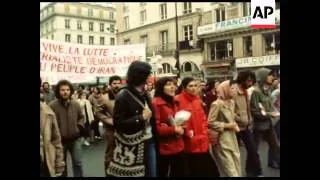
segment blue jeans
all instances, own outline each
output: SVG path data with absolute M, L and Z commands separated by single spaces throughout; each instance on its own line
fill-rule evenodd
M 277 162 L 277 161 L 274 154 L 273 154 L 270 149 L 269 147 L 268 154 L 268 165 L 277 164 L 275 165 L 280 165 L 280 162 Z M 274 128 L 275 130 L 276 135 L 280 143 L 280 119 L 275 126 Z
M 64 151 L 64 160 L 66 165 L 65 170 L 62 175 L 62 177 L 66 177 L 68 176 L 67 169 L 67 151 L 70 151 L 72 162 L 73 167 L 73 171 L 74 177 L 83 177 L 83 173 L 82 156 L 82 149 L 83 139 L 84 138 L 80 137 L 75 140 L 64 144 L 63 143 Z
M 145 146 L 147 147 L 146 158 L 146 177 L 157 177 L 157 168 L 156 163 L 157 165 L 156 154 L 156 147 L 155 143 L 149 143 Z

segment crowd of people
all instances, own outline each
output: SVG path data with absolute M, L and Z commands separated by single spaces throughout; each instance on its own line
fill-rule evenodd
M 135 61 L 129 67 L 127 74 L 127 84 L 121 84 L 121 77 L 113 76 L 109 78 L 109 83 L 101 89 L 97 87 L 91 87 L 87 90 L 82 84 L 75 91 L 71 82 L 64 80 L 59 81 L 55 87 L 54 91 L 50 89 L 49 83 L 40 81 L 40 176 L 68 176 L 66 159 L 67 151 L 71 154 L 73 172 L 75 177 L 84 177 L 82 155 L 83 146 L 88 146 L 104 137 L 106 141 L 106 147 L 105 154 L 100 157 L 105 159 L 104 169 L 106 177 L 256 177 L 264 176 L 258 149 L 262 137 L 269 145 L 268 164 L 270 168 L 280 169 L 280 79 L 276 77 L 270 69 L 261 68 L 254 72 L 250 71 L 239 72 L 237 78 L 233 80 L 203 82 L 190 77 L 185 77 L 179 85 L 175 79 L 168 77 L 161 78 L 154 84 L 146 82 L 151 74 L 151 67 L 147 62 Z M 245 175 L 241 170 L 240 154 L 239 146 L 245 146 L 247 153 Z M 190 115 L 183 124 L 175 124 L 176 115 L 183 111 L 189 112 Z

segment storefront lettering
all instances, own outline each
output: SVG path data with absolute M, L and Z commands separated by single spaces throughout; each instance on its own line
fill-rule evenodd
M 254 57 L 244 58 L 236 59 L 236 67 L 239 68 L 250 67 L 263 66 L 267 66 L 280 65 L 280 55 L 271 55 L 269 56 Z

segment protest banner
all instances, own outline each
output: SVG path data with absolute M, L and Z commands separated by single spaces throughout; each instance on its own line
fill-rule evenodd
M 113 75 L 125 76 L 129 66 L 132 62 L 138 60 L 145 61 L 145 44 L 124 45 L 114 46 L 106 46 L 86 45 L 60 42 L 44 39 L 40 39 L 40 75 L 43 80 L 48 82 L 51 84 L 55 84 L 62 79 L 66 79 L 74 83 L 78 83 L 91 81 L 98 77 L 109 77 Z

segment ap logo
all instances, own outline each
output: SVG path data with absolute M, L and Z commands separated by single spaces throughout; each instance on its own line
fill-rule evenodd
M 252 11 L 251 16 L 251 27 L 254 28 L 274 28 L 276 27 L 275 20 L 275 0 L 252 0 L 251 3 L 251 7 Z

